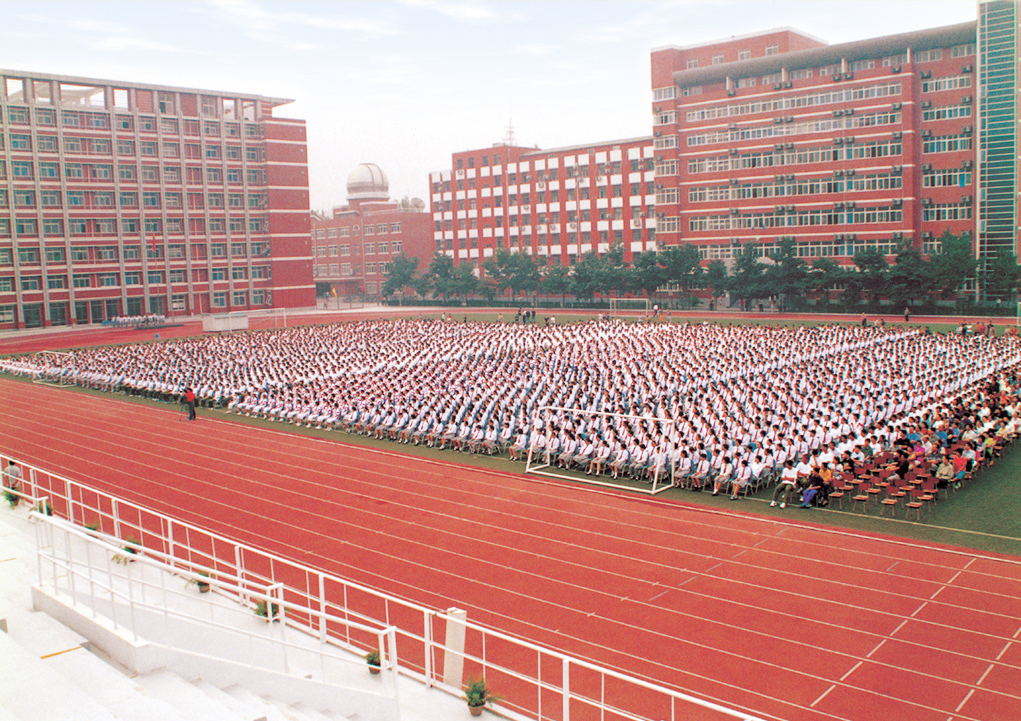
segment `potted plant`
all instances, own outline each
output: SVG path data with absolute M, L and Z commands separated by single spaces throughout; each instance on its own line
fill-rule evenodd
M 368 665 L 371 674 L 379 674 L 381 667 L 380 655 L 378 649 L 371 649 L 364 657 Z
M 271 603 L 267 605 L 267 601 L 261 600 L 257 602 L 255 609 L 255 614 L 261 617 L 267 618 L 268 620 L 275 621 L 279 621 L 279 605 L 275 603 Z
M 11 508 L 15 508 L 19 505 L 21 498 L 15 491 L 15 489 L 5 488 L 4 491 L 4 498 L 9 504 Z
M 128 536 L 125 540 L 127 545 L 122 546 L 123 554 L 116 554 L 112 559 L 114 562 L 126 565 L 127 563 L 134 562 L 132 556 L 138 553 L 136 546 L 141 544 L 141 540 L 134 536 Z
M 38 503 L 35 509 L 42 515 L 51 516 L 53 515 L 53 507 L 49 500 Z
M 463 697 L 467 702 L 471 715 L 476 716 L 481 715 L 486 704 L 498 701 L 502 698 L 499 695 L 495 694 L 488 688 L 485 678 L 481 678 L 477 679 L 470 677 Z
M 91 522 L 88 522 L 83 525 L 86 531 L 93 535 L 99 533 L 100 529 L 100 523 L 95 521 Z
M 210 591 L 210 584 L 206 581 L 202 580 L 202 578 L 190 579 L 188 583 L 196 585 L 200 593 L 206 593 Z M 212 575 L 204 571 L 198 571 L 198 576 L 205 578 L 210 578 Z

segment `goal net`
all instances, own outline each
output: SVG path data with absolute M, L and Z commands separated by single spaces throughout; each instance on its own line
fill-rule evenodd
M 534 420 L 530 434 L 525 472 L 529 473 L 652 494 L 659 493 L 673 486 L 675 469 L 670 454 L 670 438 L 676 438 L 675 423 L 669 419 L 549 406 L 543 406 Z M 591 453 L 587 456 L 582 453 L 588 443 L 592 445 Z M 578 443 L 571 453 L 568 448 L 571 439 Z M 601 457 L 601 461 L 593 464 L 592 459 Z
M 71 354 L 53 351 L 39 351 L 33 357 L 35 368 L 32 383 L 60 386 L 68 386 L 73 384 L 69 379 L 71 367 Z
M 652 315 L 652 305 L 647 298 L 609 298 L 610 308 L 608 316 L 611 318 L 623 318 L 628 317 L 642 319 Z

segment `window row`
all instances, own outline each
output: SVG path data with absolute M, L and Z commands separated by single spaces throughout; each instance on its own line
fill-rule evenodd
M 873 207 L 848 210 L 824 209 L 803 210 L 786 213 L 776 213 L 754 212 L 756 213 L 689 217 L 689 231 L 710 231 L 786 227 L 840 225 L 898 223 L 903 221 L 903 211 L 897 208 L 883 207 Z

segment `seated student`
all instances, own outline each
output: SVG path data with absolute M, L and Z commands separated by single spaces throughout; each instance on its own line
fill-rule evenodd
M 494 422 L 490 421 L 483 438 L 480 449 L 488 455 L 492 455 L 499 450 L 499 433 L 496 428 Z
M 608 443 L 602 441 L 598 441 L 585 475 L 598 475 L 602 474 L 604 466 L 612 456 L 612 449 Z
M 612 459 L 609 465 L 612 472 L 612 478 L 617 479 L 620 473 L 624 471 L 629 461 L 630 455 L 625 447 L 622 444 L 613 455 Z
M 508 455 L 510 459 L 516 461 L 520 459 L 520 455 L 525 452 L 528 446 L 528 434 L 524 429 L 524 427 L 520 427 L 515 436 L 514 443 L 508 448 Z
M 801 508 L 810 508 L 815 504 L 819 491 L 822 486 L 822 480 L 818 472 L 813 472 L 808 478 L 801 490 L 801 496 L 802 502 L 800 505 Z
M 742 460 L 740 468 L 733 479 L 730 500 L 737 500 L 741 492 L 747 489 L 753 478 L 753 469 L 751 464 L 746 460 Z
M 715 496 L 719 494 L 720 489 L 731 483 L 734 478 L 735 471 L 733 462 L 730 456 L 725 456 L 722 461 L 714 481 L 714 489 L 711 495 Z
M 699 492 L 703 490 L 704 484 L 708 481 L 711 471 L 711 466 L 706 453 L 702 453 L 699 461 L 694 470 L 690 476 L 691 482 L 691 490 Z
M 946 488 L 954 480 L 955 474 L 953 461 L 950 456 L 944 454 L 936 472 L 937 488 Z
M 792 461 L 786 460 L 780 475 L 780 481 L 774 491 L 770 506 L 773 507 L 777 506 L 778 498 L 780 501 L 780 508 L 786 508 L 787 501 L 790 494 L 796 490 L 796 485 L 798 478 L 798 474 Z

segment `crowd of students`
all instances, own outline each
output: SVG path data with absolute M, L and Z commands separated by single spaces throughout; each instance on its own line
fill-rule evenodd
M 166 326 L 167 322 L 167 316 L 160 314 L 145 314 L 147 315 L 129 316 L 115 316 L 108 321 L 109 324 L 117 328 L 133 328 L 137 329 L 154 328 L 161 328 Z
M 820 468 L 829 469 L 926 438 L 925 459 L 961 443 L 976 442 L 975 433 L 1000 432 L 984 426 L 992 413 L 966 421 L 975 406 L 987 407 L 994 380 L 1014 392 L 1021 345 L 1017 337 L 929 333 L 916 329 L 849 326 L 788 327 L 590 322 L 566 325 L 510 324 L 398 320 L 357 322 L 227 335 L 210 335 L 160 343 L 85 349 L 40 360 L 27 357 L 0 360 L 0 370 L 170 400 L 190 386 L 204 405 L 219 405 L 234 413 L 323 428 L 334 428 L 410 443 L 522 459 L 529 451 L 559 466 L 599 474 L 661 480 L 739 498 L 741 491 L 775 479 L 802 485 Z M 1012 435 L 1016 402 L 996 405 L 996 414 L 1009 408 Z

